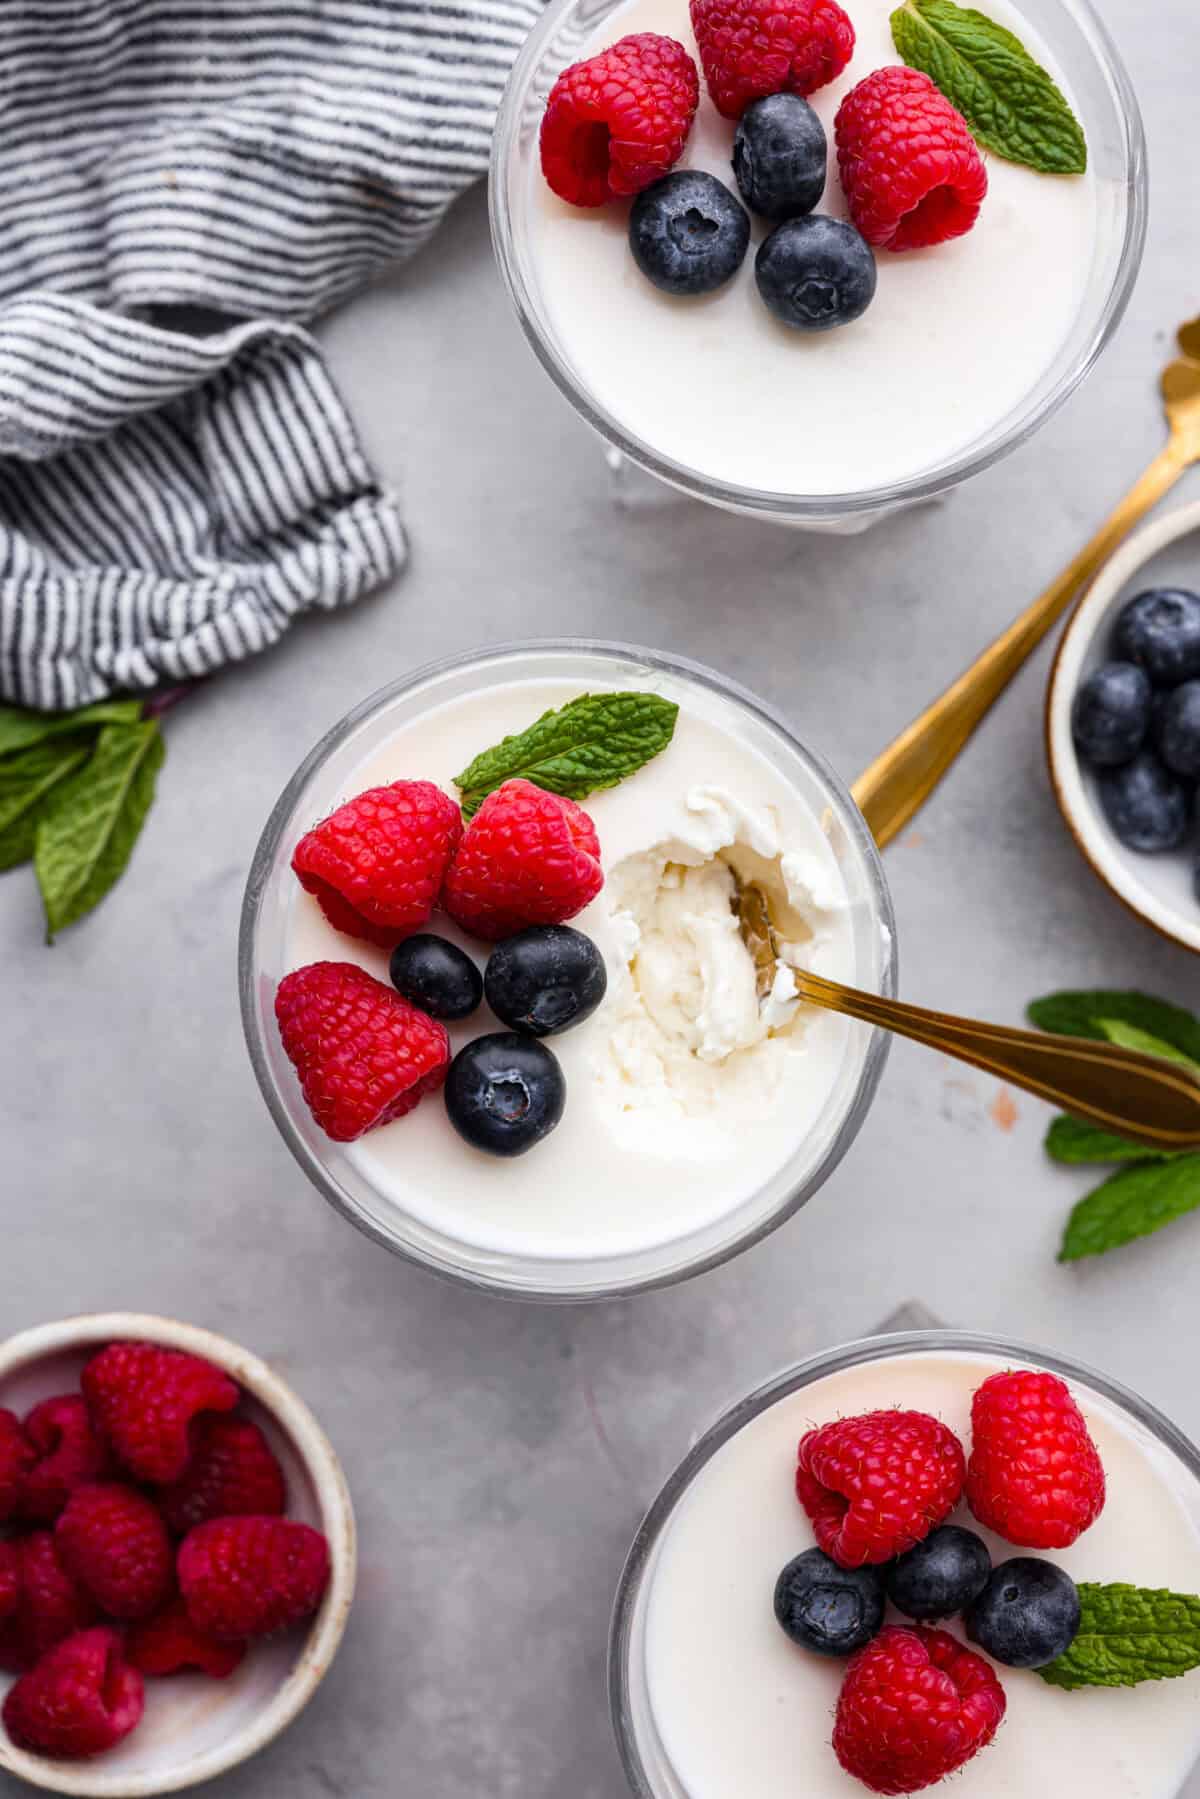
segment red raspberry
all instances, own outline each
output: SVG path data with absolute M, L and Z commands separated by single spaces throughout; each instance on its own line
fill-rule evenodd
M 53 1523 L 63 1509 L 71 1493 L 81 1484 L 105 1477 L 113 1471 L 107 1446 L 94 1430 L 85 1401 L 79 1394 L 72 1393 L 48 1399 L 32 1409 L 25 1421 L 25 1433 L 38 1455 L 23 1484 L 20 1505 L 21 1518 L 40 1523 Z
M 603 887 L 599 842 L 590 816 L 571 800 L 546 792 L 523 778 L 508 781 L 485 799 L 468 828 L 446 879 L 442 899 L 446 910 L 466 932 L 487 940 L 501 940 L 528 926 L 564 923 L 582 910 Z
M 94 1425 L 110 1445 L 120 1465 L 141 1481 L 165 1485 L 181 1477 L 190 1455 L 190 1431 L 194 1420 L 202 1413 L 231 1411 L 239 1399 L 237 1386 L 225 1373 L 200 1357 L 150 1343 L 128 1342 L 111 1344 L 87 1364 L 80 1380 Z
M 180 1537 L 199 1524 L 215 1518 L 236 1515 L 279 1515 L 285 1511 L 287 1500 L 285 1478 L 279 1462 L 258 1425 L 238 1417 L 213 1417 L 201 1420 L 195 1431 L 192 1459 L 180 1480 L 159 1493 L 160 1509 L 170 1529 Z
M 540 129 L 541 164 L 547 183 L 560 198 L 578 206 L 598 208 L 613 197 L 633 195 L 670 171 L 681 155 L 697 109 L 700 85 L 694 61 L 681 44 L 668 37 L 644 33 L 626 36 L 610 48 L 565 70 L 552 88 Z
M 321 961 L 291 972 L 279 983 L 274 1008 L 285 1052 L 297 1070 L 305 1101 L 318 1125 L 334 1141 L 351 1141 L 373 1129 L 401 1118 L 443 1083 L 450 1058 L 449 1036 L 444 1026 L 355 965 Z
M 883 1410 L 836 1421 L 806 1434 L 799 1444 L 795 1491 L 812 1523 L 818 1545 L 844 1568 L 880 1564 L 911 1549 L 948 1516 L 961 1497 L 966 1469 L 961 1443 L 946 1426 L 927 1414 L 913 1411 Z
M 197 1670 L 215 1679 L 224 1679 L 234 1672 L 246 1655 L 245 1643 L 220 1642 L 198 1630 L 192 1622 L 182 1599 L 177 1597 L 162 1612 L 133 1626 L 126 1636 L 126 1652 L 132 1665 L 145 1676 L 164 1677 L 182 1671 Z
M 968 233 L 975 223 L 988 189 L 987 171 L 979 149 L 965 120 L 924 72 L 891 65 L 873 72 L 844 98 L 835 119 L 835 132 L 841 178 L 852 220 L 869 244 L 897 252 L 934 246 Z
M 972 1406 L 973 1446 L 967 1473 L 966 1492 L 969 1505 L 980 1522 L 1014 1545 L 1042 1549 L 1068 1548 L 1101 1515 L 1107 1490 L 1103 1466 L 1082 1414 L 1064 1381 L 1046 1372 L 1018 1371 L 993 1375 L 975 1393 Z
M 180 1587 L 191 1620 L 200 1630 L 222 1641 L 273 1635 L 297 1625 L 318 1609 L 328 1583 L 330 1568 L 328 1546 L 323 1534 L 303 1523 L 274 1517 L 244 1517 L 210 1521 L 194 1529 L 179 1548 L 178 1561 Z
M 0 1624 L 17 1612 L 21 1595 L 21 1561 L 18 1543 L 10 1541 L 0 1541 Z
M 0 1668 L 15 1672 L 30 1669 L 41 1656 L 73 1633 L 89 1628 L 98 1615 L 92 1599 L 67 1571 L 62 1562 L 52 1532 L 43 1530 L 33 1532 L 10 1546 L 16 1550 L 19 1564 L 20 1595 L 17 1607 L 0 1624 Z
M 460 807 L 430 781 L 404 781 L 369 789 L 344 804 L 302 838 L 293 853 L 292 866 L 302 885 L 316 897 L 331 924 L 341 931 L 389 949 L 422 927 L 432 914 L 445 872 L 463 832 Z
M 992 1667 L 945 1631 L 888 1626 L 850 1660 L 836 1710 L 833 1746 L 842 1768 L 879 1795 L 909 1794 L 934 1784 L 962 1766 L 990 1743 L 1004 1717 L 1007 1698 Z
M 36 1454 L 15 1414 L 8 1409 L 0 1409 L 0 1523 L 7 1522 L 17 1510 L 26 1477 L 36 1458 Z
M 753 100 L 783 91 L 806 96 L 839 76 L 851 60 L 856 36 L 851 20 L 835 0 L 691 0 L 691 18 L 710 95 L 719 112 L 736 121 Z
M 145 1703 L 142 1676 L 125 1662 L 119 1634 L 103 1627 L 71 1636 L 42 1658 L 32 1672 L 26 1674 L 11 1688 L 3 1707 L 3 1721 L 13 1742 L 23 1749 L 58 1759 L 79 1759 L 109 1751 L 139 1724 Z
M 80 1487 L 69 1500 L 55 1527 L 55 1539 L 64 1568 L 87 1590 L 106 1614 L 121 1621 L 147 1617 L 164 1605 L 172 1587 L 172 1553 L 166 1526 L 154 1503 L 134 1489 L 114 1483 Z

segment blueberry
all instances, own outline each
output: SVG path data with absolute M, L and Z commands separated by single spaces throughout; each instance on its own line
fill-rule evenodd
M 991 1574 L 991 1555 L 981 1538 L 972 1531 L 948 1524 L 932 1531 L 920 1544 L 897 1559 L 886 1572 L 886 1593 L 898 1610 L 915 1620 L 939 1620 L 963 1612 L 982 1592 Z
M 517 1033 L 497 1033 L 479 1037 L 464 1047 L 450 1064 L 444 1091 L 446 1109 L 453 1127 L 474 1147 L 508 1158 L 523 1154 L 548 1135 L 558 1125 L 564 1110 L 566 1087 L 559 1061 L 545 1045 Z
M 776 222 L 810 213 L 820 201 L 826 184 L 828 148 L 825 130 L 813 108 L 800 96 L 779 92 L 754 102 L 744 112 L 734 137 L 733 168 L 740 192 L 750 209 Z
M 872 250 L 852 225 L 820 214 L 791 220 L 777 227 L 762 243 L 757 253 L 755 271 L 759 292 L 767 307 L 786 325 L 803 331 L 823 331 L 847 324 L 864 313 L 876 293 L 876 266 Z
M 436 1018 L 450 1020 L 464 1018 L 477 1009 L 483 996 L 483 979 L 476 965 L 464 951 L 434 934 L 420 933 L 405 940 L 393 951 L 390 962 L 390 978 L 397 991 L 414 1005 Z
M 500 943 L 492 952 L 485 971 L 485 990 L 489 1007 L 512 1029 L 538 1038 L 555 1034 L 578 1024 L 593 1013 L 605 995 L 607 979 L 603 956 L 589 937 L 567 925 L 531 927 Z
M 745 257 L 750 237 L 750 218 L 731 191 L 711 174 L 685 169 L 671 173 L 639 193 L 632 206 L 629 224 L 630 247 L 639 269 L 658 287 L 676 296 L 696 296 L 717 289 L 735 274 Z
M 1180 685 L 1166 695 L 1162 710 L 1155 720 L 1157 746 L 1162 760 L 1173 773 L 1189 779 L 1200 777 L 1200 680 L 1191 680 Z
M 1072 708 L 1072 728 L 1075 745 L 1081 757 L 1094 767 L 1116 767 L 1130 761 L 1143 744 L 1149 728 L 1153 691 L 1144 670 L 1130 662 L 1109 662 L 1096 669 L 1077 689 Z
M 1079 1593 L 1072 1579 L 1055 1564 L 1035 1557 L 1016 1557 L 998 1566 L 966 1617 L 966 1634 L 994 1659 L 1010 1667 L 1033 1669 L 1044 1666 L 1067 1651 L 1079 1630 L 1081 1611 Z
M 1141 593 L 1125 605 L 1119 616 L 1114 637 L 1115 652 L 1120 658 L 1140 664 L 1155 685 L 1172 686 L 1200 675 L 1200 595 L 1181 589 L 1152 589 Z
M 812 1548 L 792 1559 L 779 1574 L 774 1593 L 774 1612 L 779 1625 L 795 1643 L 824 1656 L 849 1656 L 872 1639 L 882 1626 L 885 1606 L 883 1575 L 878 1567 L 843 1569 L 818 1548 Z
M 1152 751 L 1142 750 L 1130 764 L 1102 773 L 1097 784 L 1101 807 L 1116 836 L 1124 846 L 1146 854 L 1179 848 L 1189 831 L 1189 794 L 1186 784 L 1164 767 Z

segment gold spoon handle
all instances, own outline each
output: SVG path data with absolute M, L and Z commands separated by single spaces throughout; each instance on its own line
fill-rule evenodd
M 1173 437 L 1090 541 L 1036 601 L 976 659 L 973 664 L 872 762 L 851 788 L 879 847 L 884 847 L 913 817 L 945 774 L 993 704 L 1083 584 L 1088 581 L 1135 524 L 1163 497 L 1188 465 L 1189 455 Z
M 983 1069 L 1102 1128 L 1159 1152 L 1200 1148 L 1200 1083 L 1184 1068 L 1117 1045 L 968 1020 L 853 989 L 805 971 L 792 970 L 802 999 L 885 1029 Z

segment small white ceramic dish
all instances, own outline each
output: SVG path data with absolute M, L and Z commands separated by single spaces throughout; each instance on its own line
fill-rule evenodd
M 1193 860 L 1199 845 L 1160 855 L 1143 855 L 1125 848 L 1117 839 L 1099 807 L 1094 775 L 1080 763 L 1071 736 L 1072 701 L 1081 681 L 1112 656 L 1111 637 L 1119 609 L 1137 591 L 1172 584 L 1200 591 L 1200 506 L 1199 502 L 1160 515 L 1139 531 L 1108 561 L 1068 623 L 1051 670 L 1046 709 L 1046 743 L 1051 779 L 1060 808 L 1080 850 L 1095 873 L 1126 906 L 1163 935 L 1200 954 L 1200 904 L 1193 887 Z
M 76 1317 L 26 1331 L 0 1344 L 0 1404 L 22 1415 L 41 1399 L 76 1388 L 83 1365 L 101 1347 L 114 1340 L 146 1340 L 202 1356 L 225 1370 L 243 1388 L 242 1410 L 263 1428 L 285 1471 L 289 1496 L 288 1515 L 324 1530 L 330 1545 L 331 1581 L 320 1611 L 305 1634 L 297 1633 L 253 1646 L 241 1665 L 226 1682 L 186 1674 L 148 1681 L 145 1717 L 126 1741 L 104 1756 L 73 1762 L 48 1760 L 17 1749 L 0 1729 L 0 1769 L 47 1791 L 96 1799 L 144 1799 L 185 1789 L 231 1770 L 272 1741 L 302 1710 L 324 1677 L 340 1644 L 353 1598 L 356 1570 L 356 1531 L 350 1496 L 336 1453 L 308 1408 L 264 1362 L 221 1336 L 169 1319 L 130 1312 Z M 0 1678 L 0 1699 L 13 1682 Z

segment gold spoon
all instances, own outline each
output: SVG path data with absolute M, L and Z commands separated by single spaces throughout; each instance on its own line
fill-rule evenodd
M 1165 446 L 1095 535 L 1046 591 L 937 699 L 876 758 L 851 789 L 880 848 L 884 847 L 913 817 L 952 764 L 990 708 L 1081 587 L 1093 577 L 1118 544 L 1200 456 L 1200 321 L 1199 317 L 1181 326 L 1176 339 L 1182 355 L 1164 370 L 1160 383 L 1170 435 Z

